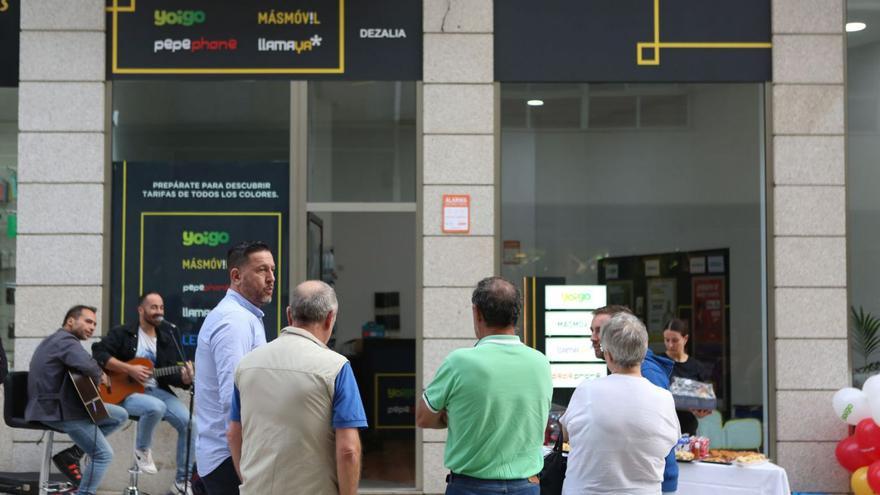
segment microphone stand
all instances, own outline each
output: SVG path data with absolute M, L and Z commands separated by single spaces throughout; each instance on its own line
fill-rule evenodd
M 194 404 L 195 378 L 193 374 L 189 390 L 190 399 L 189 408 L 189 416 L 187 426 L 186 444 L 185 467 L 184 492 L 186 493 L 188 487 L 190 487 L 192 474 L 190 461 Z M 186 357 L 182 350 L 178 339 L 181 335 L 179 331 L 175 332 L 177 326 L 166 321 L 171 329 L 172 337 L 183 364 L 186 366 Z

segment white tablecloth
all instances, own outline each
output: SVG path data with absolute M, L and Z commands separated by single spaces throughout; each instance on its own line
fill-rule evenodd
M 677 495 L 744 495 L 749 494 L 772 495 L 790 495 L 790 488 L 785 470 L 775 464 L 769 463 L 746 467 L 742 467 L 735 465 L 723 465 L 696 462 L 692 463 L 679 463 L 680 470 Z

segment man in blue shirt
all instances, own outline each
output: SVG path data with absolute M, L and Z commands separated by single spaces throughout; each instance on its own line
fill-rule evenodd
M 195 415 L 198 438 L 196 452 L 197 469 L 210 495 L 238 494 L 239 479 L 235 471 L 226 437 L 231 400 L 233 392 L 233 375 L 235 368 L 245 354 L 266 343 L 265 332 L 262 320 L 264 314 L 260 307 L 272 301 L 275 279 L 275 263 L 268 246 L 261 242 L 243 242 L 230 249 L 227 256 L 227 265 L 230 275 L 230 286 L 224 299 L 209 313 L 199 333 L 196 353 L 195 402 Z
M 307 281 L 295 287 L 287 314 L 289 324 L 277 339 L 245 356 L 236 370 L 228 437 L 234 463 L 241 475 L 240 493 L 252 495 L 286 495 L 293 493 L 316 495 L 356 495 L 358 487 L 361 449 L 358 429 L 367 427 L 366 417 L 351 367 L 347 359 L 326 347 L 336 319 L 338 304 L 333 288 L 321 281 Z

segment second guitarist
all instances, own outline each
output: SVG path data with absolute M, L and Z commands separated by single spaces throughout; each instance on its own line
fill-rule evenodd
M 180 356 L 171 329 L 162 324 L 164 317 L 164 301 L 160 294 L 149 291 L 140 297 L 138 303 L 138 321 L 114 328 L 98 342 L 92 345 L 93 358 L 107 371 L 117 373 L 122 372 L 144 385 L 144 393 L 132 393 L 119 404 L 131 415 L 139 417 L 136 445 L 136 460 L 141 471 L 147 474 L 157 473 L 151 450 L 153 434 L 160 421 L 165 420 L 178 431 L 176 455 L 177 471 L 170 493 L 184 495 L 191 495 L 184 482 L 192 471 L 185 468 L 188 410 L 172 391 L 170 387 L 186 389 L 192 384 L 193 371 L 190 362 L 180 367 L 180 372 L 158 378 L 153 377 L 149 367 L 126 363 L 134 358 L 145 358 L 151 360 L 155 368 L 175 366 L 180 362 Z M 194 443 L 196 434 L 189 436 Z

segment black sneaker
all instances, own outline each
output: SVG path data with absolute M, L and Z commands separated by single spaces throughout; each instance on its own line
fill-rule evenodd
M 60 452 L 52 457 L 53 462 L 56 467 L 74 486 L 78 487 L 82 478 L 79 461 L 84 452 L 78 446 L 74 446 Z

